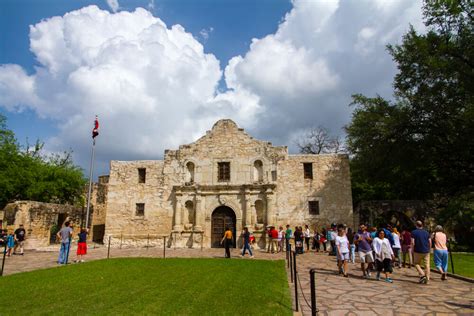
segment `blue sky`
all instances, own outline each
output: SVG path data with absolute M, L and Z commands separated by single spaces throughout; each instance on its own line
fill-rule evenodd
M 349 122 L 352 109 L 348 106 L 354 93 L 392 97 L 391 85 L 396 68 L 385 48 L 387 43 L 398 43 L 410 24 L 423 31 L 420 0 L 293 0 L 220 0 L 147 0 L 66 1 L 52 0 L 2 0 L 0 6 L 0 112 L 7 117 L 9 126 L 23 145 L 28 137 L 30 144 L 38 138 L 45 142 L 45 150 L 52 153 L 72 149 L 77 163 L 87 170 L 91 139 L 90 131 L 95 114 L 99 115 L 101 127 L 97 150 L 97 174 L 107 173 L 109 160 L 161 159 L 164 150 L 194 141 L 221 118 L 231 118 L 255 137 L 281 145 L 288 145 L 291 153 L 295 151 L 295 143 L 310 127 L 323 126 L 342 136 L 342 127 Z
M 169 25 L 180 24 L 189 32 L 205 44 L 205 52 L 212 52 L 222 63 L 226 63 L 231 57 L 246 53 L 252 37 L 262 37 L 276 31 L 278 23 L 291 8 L 291 2 L 287 0 L 261 0 L 257 1 L 247 0 L 204 0 L 200 1 L 190 0 L 171 0 L 154 2 L 154 8 L 150 8 L 150 1 L 133 0 L 135 1 L 120 1 L 121 10 L 133 10 L 137 7 L 147 8 Z M 30 74 L 34 72 L 34 67 L 37 63 L 34 55 L 29 48 L 29 26 L 53 16 L 61 16 L 68 12 L 90 5 L 95 5 L 105 10 L 111 10 L 105 1 L 75 0 L 1 0 L 0 5 L 0 31 L 2 35 L 0 43 L 0 64 L 19 64 Z M 20 112 L 7 111 L 0 106 L 0 112 L 8 118 L 8 127 L 14 131 L 19 141 L 24 144 L 27 138 L 31 144 L 37 139 L 45 140 L 56 131 L 56 122 L 50 119 L 38 117 L 35 112 L 27 109 Z M 207 40 L 199 33 L 203 30 L 210 30 L 211 26 L 213 30 Z

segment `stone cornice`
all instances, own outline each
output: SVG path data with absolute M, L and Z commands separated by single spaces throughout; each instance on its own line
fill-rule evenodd
M 201 185 L 197 184 L 189 185 L 177 185 L 173 186 L 173 190 L 176 195 L 189 194 L 204 195 L 227 194 L 245 194 L 266 193 L 270 193 L 274 191 L 276 187 L 276 184 L 270 183 L 261 184 L 261 183 L 255 184 L 229 185 L 225 184 L 209 185 Z

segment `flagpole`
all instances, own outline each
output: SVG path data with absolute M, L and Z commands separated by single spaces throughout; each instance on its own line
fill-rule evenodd
M 85 228 L 88 229 L 89 223 L 90 203 L 92 186 L 93 168 L 94 159 L 95 153 L 95 138 L 93 138 L 93 142 L 92 149 L 90 165 L 89 182 L 88 192 L 87 199 L 86 221 L 86 223 Z

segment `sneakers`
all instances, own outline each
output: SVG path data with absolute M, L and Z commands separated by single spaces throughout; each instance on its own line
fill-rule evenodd
M 393 280 L 391 278 L 387 278 L 386 277 L 385 282 L 392 283 L 393 283 Z
M 419 283 L 422 284 L 427 284 L 427 278 L 426 276 L 422 276 L 421 278 L 420 276 Z

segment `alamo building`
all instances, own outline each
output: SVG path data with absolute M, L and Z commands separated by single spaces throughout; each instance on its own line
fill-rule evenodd
M 256 140 L 230 119 L 223 119 L 214 124 L 211 131 L 193 143 L 180 146 L 178 150 L 165 150 L 164 160 L 128 161 L 111 161 L 107 197 L 104 242 L 111 236 L 113 245 L 123 241 L 125 235 L 131 239 L 135 235 L 169 235 L 172 243 L 181 247 L 202 247 L 218 247 L 226 226 L 230 226 L 234 231 L 235 244 L 239 245 L 240 231 L 246 226 L 253 232 L 259 245 L 265 246 L 265 228 L 269 225 L 278 226 L 311 224 L 320 226 L 339 221 L 354 226 L 348 155 L 289 155 L 287 146 L 273 146 L 268 142 Z
M 151 242 L 163 245 L 165 235 L 168 246 L 198 248 L 219 247 L 226 225 L 234 231 L 234 246 L 241 246 L 241 232 L 245 226 L 254 234 L 258 247 L 265 247 L 267 226 L 284 226 L 288 224 L 292 227 L 308 224 L 313 232 L 315 225 L 320 228 L 334 222 L 357 226 L 353 212 L 349 164 L 348 156 L 344 154 L 307 154 L 289 155 L 287 146 L 274 146 L 268 142 L 254 139 L 230 119 L 222 119 L 215 123 L 210 131 L 193 143 L 179 146 L 179 150 L 165 150 L 164 160 L 110 161 L 110 175 L 99 177 L 99 181 L 93 188 L 91 217 L 93 240 L 111 243 L 111 247 L 138 246 Z M 22 222 L 30 235 L 31 247 L 49 245 L 49 229 L 53 224 L 60 227 L 66 219 L 72 219 L 79 226 L 80 211 L 60 210 L 46 204 L 41 206 L 26 202 L 17 202 L 6 207 L 4 216 L 9 225 L 17 225 Z

